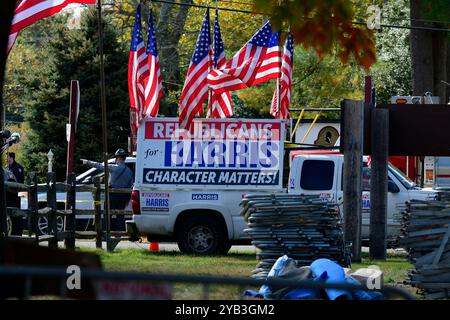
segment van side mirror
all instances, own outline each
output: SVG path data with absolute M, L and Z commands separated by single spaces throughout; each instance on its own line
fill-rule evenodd
M 398 186 L 391 180 L 388 180 L 388 192 L 392 193 L 396 193 L 400 192 L 400 190 Z

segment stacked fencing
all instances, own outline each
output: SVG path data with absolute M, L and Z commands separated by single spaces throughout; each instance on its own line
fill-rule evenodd
M 257 257 L 260 261 L 253 273 L 253 278 L 262 279 L 266 278 L 270 270 L 277 259 L 285 254 L 296 261 L 298 266 L 310 265 L 314 260 L 321 258 L 328 258 L 344 266 L 350 266 L 350 252 L 344 242 L 342 222 L 337 205 L 317 196 L 291 195 L 246 195 L 241 204 L 242 209 L 241 213 L 248 224 L 246 231 L 252 239 L 252 244 L 261 250 L 257 253 Z
M 403 223 L 402 234 L 399 240 L 400 245 L 407 250 L 409 259 L 416 269 L 408 274 L 408 279 L 404 282 L 419 289 L 419 291 L 426 299 L 441 299 L 450 297 L 450 243 L 449 239 L 450 233 L 450 192 L 439 192 L 437 200 L 425 201 L 421 201 L 413 200 L 407 204 L 406 209 L 403 214 Z

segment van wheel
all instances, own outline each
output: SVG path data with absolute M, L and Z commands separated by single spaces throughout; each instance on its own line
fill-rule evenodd
M 219 223 L 215 219 L 204 216 L 195 216 L 185 221 L 177 228 L 178 230 L 176 236 L 180 251 L 184 253 L 195 254 L 221 254 L 225 253 L 228 242 L 227 236 L 224 232 Z
M 48 229 L 49 225 L 48 220 L 46 216 L 39 216 L 37 225 L 38 229 L 38 233 L 40 236 L 43 235 L 47 235 L 49 234 L 49 230 Z M 64 221 L 63 217 L 59 216 L 57 217 L 56 218 L 57 228 L 58 232 L 60 232 L 64 231 Z

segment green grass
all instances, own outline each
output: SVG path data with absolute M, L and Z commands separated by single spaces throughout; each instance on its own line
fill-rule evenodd
M 369 260 L 368 254 L 362 254 L 362 263 L 352 263 L 352 270 L 356 270 L 359 268 L 365 268 L 369 266 L 374 265 L 378 266 L 383 272 L 384 276 L 384 283 L 392 285 L 402 283 L 406 279 L 408 271 L 413 269 L 413 266 L 406 259 L 406 257 L 399 255 L 388 255 L 387 261 L 373 260 Z
M 211 275 L 232 276 L 241 276 L 246 277 L 251 275 L 251 271 L 256 265 L 255 254 L 231 253 L 225 256 L 204 256 L 186 255 L 176 252 L 149 252 L 145 250 L 126 249 L 124 250 L 116 250 L 112 253 L 107 253 L 104 251 L 96 251 L 99 255 L 106 270 L 117 271 L 163 273 Z
M 235 253 L 231 252 L 225 256 L 205 256 L 185 255 L 178 252 L 149 252 L 146 250 L 127 249 L 121 250 L 117 249 L 112 254 L 102 250 L 82 249 L 86 251 L 96 252 L 100 256 L 104 269 L 108 271 L 139 272 L 181 274 L 238 277 L 250 277 L 256 265 L 256 261 L 255 254 Z M 203 286 L 183 283 L 176 283 L 172 289 L 174 299 L 202 299 L 206 298 Z M 208 288 L 208 299 L 239 299 L 246 288 L 241 288 L 237 286 L 223 285 L 213 285 Z
M 250 277 L 258 262 L 254 253 L 231 252 L 224 256 L 203 256 L 187 255 L 177 252 L 149 252 L 144 249 L 140 250 L 134 249 L 118 249 L 111 253 L 101 250 L 83 249 L 83 251 L 96 252 L 100 256 L 104 269 L 108 271 L 139 272 L 181 274 L 238 277 Z M 394 255 L 389 255 L 387 261 L 370 261 L 367 254 L 362 254 L 362 263 L 355 263 L 351 266 L 354 271 L 360 268 L 376 265 L 384 272 L 384 283 L 399 286 L 415 294 L 415 289 L 403 285 L 402 283 L 406 278 L 408 270 L 412 269 L 412 265 L 408 262 L 404 256 Z M 208 299 L 239 299 L 245 289 L 259 289 L 257 288 L 243 288 L 228 286 L 210 286 Z M 175 284 L 173 290 L 173 299 L 204 299 L 202 285 Z

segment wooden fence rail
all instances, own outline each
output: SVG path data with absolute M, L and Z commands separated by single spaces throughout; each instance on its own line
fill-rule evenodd
M 26 219 L 26 227 L 29 233 L 25 236 L 16 236 L 8 235 L 8 237 L 25 241 L 33 241 L 38 242 L 48 241 L 49 247 L 58 247 L 58 241 L 64 241 L 65 248 L 75 250 L 75 239 L 95 239 L 97 248 L 102 248 L 102 241 L 110 241 L 110 245 L 106 244 L 112 251 L 120 241 L 129 238 L 124 231 L 110 231 L 108 235 L 102 224 L 113 215 L 130 215 L 133 213 L 128 210 L 112 210 L 108 213 L 103 213 L 104 186 L 101 185 L 100 178 L 94 178 L 94 185 L 77 185 L 74 173 L 68 177 L 68 183 L 55 181 L 55 174 L 51 172 L 46 175 L 46 183 L 38 184 L 36 175 L 33 173 L 29 173 L 29 178 L 30 184 L 22 184 L 14 182 L 5 182 L 5 187 L 7 192 L 16 193 L 23 192 L 27 192 L 28 207 L 23 209 L 8 207 L 7 212 L 8 217 L 21 217 Z M 76 231 L 76 216 L 85 216 L 87 215 L 94 216 L 94 231 Z M 80 209 L 76 207 L 77 201 L 77 192 L 92 192 L 92 209 Z M 39 217 L 47 217 L 47 235 L 42 235 L 38 227 Z M 131 194 L 131 189 L 115 189 L 109 188 L 110 193 L 126 193 Z M 57 206 L 62 202 L 57 197 L 57 193 L 65 193 L 64 209 Z M 63 232 L 58 230 L 58 217 L 62 217 L 65 224 Z M 39 201 L 38 194 L 46 193 L 46 199 Z M 45 205 L 42 209 L 38 207 Z

